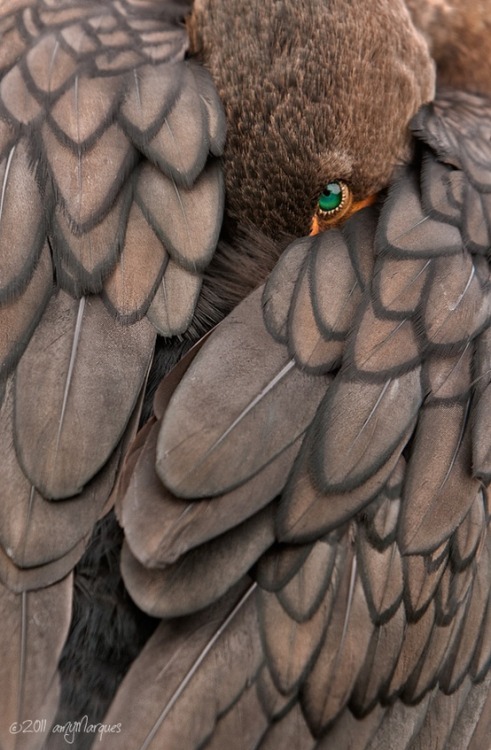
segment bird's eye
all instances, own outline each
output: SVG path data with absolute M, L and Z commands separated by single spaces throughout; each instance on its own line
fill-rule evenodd
M 318 200 L 317 209 L 318 218 L 324 221 L 328 221 L 335 218 L 338 219 L 348 210 L 352 202 L 352 197 L 351 192 L 347 184 L 341 180 L 335 180 L 327 184 L 324 188 Z

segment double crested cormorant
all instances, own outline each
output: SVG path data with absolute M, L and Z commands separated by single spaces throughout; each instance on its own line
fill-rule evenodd
M 0 650 L 0 747 L 17 750 L 100 747 L 106 749 L 485 750 L 491 746 L 491 574 L 488 542 L 491 398 L 491 77 L 486 42 L 491 26 L 491 2 L 482 0 L 466 8 L 464 0 L 199 0 L 193 3 L 158 0 L 6 0 L 0 10 L 0 600 L 4 638 Z

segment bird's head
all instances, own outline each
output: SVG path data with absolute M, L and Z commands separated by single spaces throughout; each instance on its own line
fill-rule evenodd
M 211 0 L 196 0 L 189 26 L 192 49 L 210 70 L 224 104 L 228 122 L 225 164 L 228 214 L 242 224 L 252 223 L 271 238 L 283 233 L 302 235 L 339 221 L 380 191 L 387 183 L 396 166 L 408 160 L 411 152 L 408 122 L 423 103 L 432 99 L 434 92 L 434 67 L 425 41 L 413 25 L 403 0 Z

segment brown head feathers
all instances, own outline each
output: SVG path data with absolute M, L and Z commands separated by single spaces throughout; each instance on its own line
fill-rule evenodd
M 226 110 L 228 125 L 225 166 L 229 214 L 236 218 L 254 217 L 255 226 L 273 237 L 280 229 L 299 234 L 307 233 L 319 193 L 330 179 L 343 179 L 350 185 L 357 200 L 384 188 L 396 165 L 408 160 L 410 139 L 407 124 L 421 104 L 432 99 L 434 91 L 434 72 L 427 45 L 413 25 L 403 0 L 309 0 L 300 4 L 292 0 L 273 1 L 199 0 L 190 21 L 191 46 L 211 72 Z

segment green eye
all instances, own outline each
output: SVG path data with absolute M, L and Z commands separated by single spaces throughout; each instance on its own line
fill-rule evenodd
M 348 215 L 353 203 L 353 198 L 351 190 L 347 184 L 342 180 L 333 180 L 326 185 L 318 199 L 316 211 L 316 218 L 318 230 L 321 231 L 336 225 Z
M 343 201 L 343 185 L 338 181 L 334 181 L 327 184 L 319 198 L 318 205 L 321 211 L 326 212 L 334 211 L 340 207 Z

